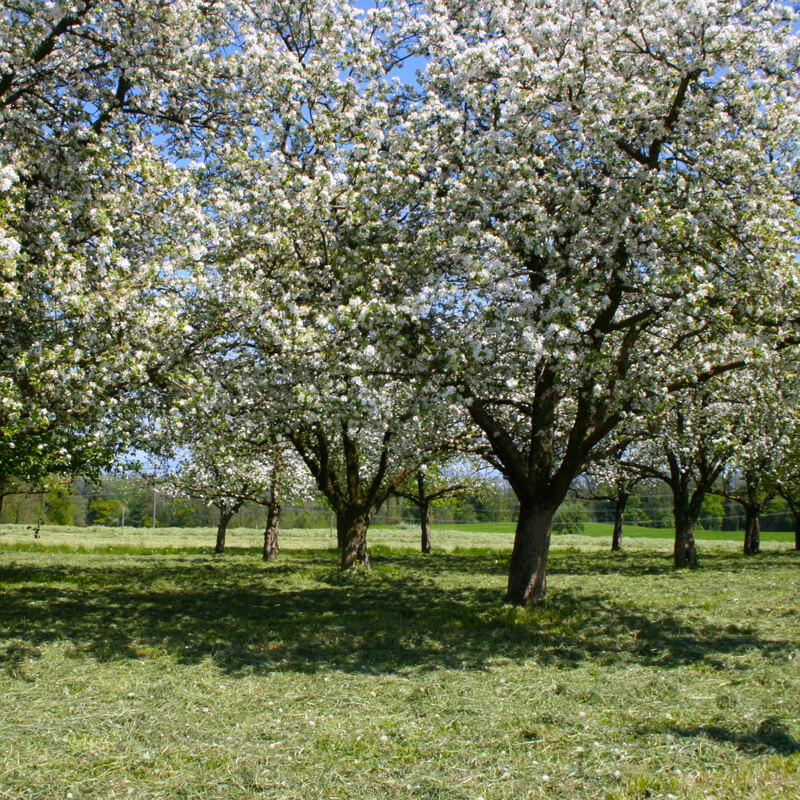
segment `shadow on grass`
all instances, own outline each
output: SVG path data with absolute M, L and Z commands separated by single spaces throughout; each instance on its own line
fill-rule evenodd
M 481 669 L 493 658 L 536 659 L 539 664 L 568 667 L 586 663 L 637 663 L 668 666 L 701 662 L 716 664 L 728 657 L 749 653 L 784 654 L 794 649 L 789 643 L 768 639 L 746 624 L 721 625 L 677 611 L 649 607 L 644 594 L 641 608 L 608 595 L 579 591 L 552 591 L 546 602 L 529 611 L 499 604 L 507 563 L 496 555 L 375 556 L 372 571 L 339 572 L 332 552 L 310 551 L 289 556 L 282 563 L 267 566 L 252 558 L 181 555 L 148 557 L 76 556 L 0 566 L 0 665 L 15 673 L 22 660 L 36 656 L 38 646 L 53 641 L 69 641 L 78 652 L 102 660 L 166 656 L 185 663 L 210 658 L 226 672 L 335 669 L 381 673 L 440 667 Z M 595 555 L 570 553 L 554 558 L 555 571 L 581 574 L 595 564 L 595 572 L 604 572 L 604 561 Z M 644 562 L 638 574 L 650 574 L 652 563 Z M 621 574 L 635 570 L 628 563 Z
M 737 732 L 721 726 L 713 725 L 705 725 L 673 728 L 669 729 L 672 734 L 688 739 L 695 738 L 705 738 L 716 742 L 733 745 L 738 751 L 752 755 L 774 754 L 787 756 L 800 753 L 800 742 L 793 738 L 783 721 L 773 716 L 762 721 L 754 732 Z

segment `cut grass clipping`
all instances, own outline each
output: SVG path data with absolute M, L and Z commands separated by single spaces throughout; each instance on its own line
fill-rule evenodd
M 756 558 L 746 558 L 724 543 L 707 542 L 698 571 L 674 571 L 669 563 L 669 541 L 628 539 L 625 555 L 605 554 L 596 538 L 555 539 L 547 602 L 530 611 L 502 605 L 508 542 L 500 534 L 438 532 L 440 552 L 425 557 L 411 551 L 414 541 L 380 534 L 371 571 L 338 572 L 335 554 L 321 546 L 328 532 L 294 532 L 283 536 L 285 549 L 276 565 L 259 561 L 257 533 L 232 533 L 242 546 L 219 558 L 176 536 L 159 533 L 158 553 L 110 552 L 102 531 L 84 537 L 85 553 L 71 552 L 47 530 L 32 544 L 29 532 L 4 529 L 0 554 L 0 798 L 272 798 L 493 800 L 507 798 L 800 799 L 800 570 L 800 556 L 778 541 Z

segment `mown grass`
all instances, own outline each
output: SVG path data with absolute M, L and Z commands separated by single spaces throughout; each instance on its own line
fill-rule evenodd
M 53 526 L 5 525 L 0 530 L 0 546 L 35 551 L 51 551 L 58 548 L 63 552 L 149 554 L 178 552 L 201 554 L 210 552 L 215 542 L 215 530 L 205 528 L 130 528 Z M 436 550 L 448 552 L 478 548 L 512 549 L 515 524 L 510 522 L 492 523 L 463 523 L 433 526 L 433 543 Z M 419 549 L 420 532 L 414 525 L 370 527 L 369 542 L 399 551 L 413 552 Z M 581 535 L 554 533 L 555 547 L 606 550 L 610 545 L 612 525 L 603 523 L 586 523 Z M 281 531 L 281 548 L 288 551 L 335 548 L 336 540 L 335 530 L 329 529 L 296 529 Z M 628 525 L 625 529 L 624 542 L 635 548 L 666 550 L 672 547 L 673 529 L 650 528 Z M 235 528 L 228 531 L 228 547 L 232 550 L 259 550 L 263 541 L 263 532 L 255 529 Z M 720 547 L 734 549 L 742 547 L 743 532 L 699 530 L 697 536 L 701 550 L 705 542 L 715 542 Z M 762 532 L 762 543 L 765 548 L 789 546 L 795 541 L 792 532 Z
M 670 566 L 668 542 L 629 540 L 625 555 L 604 553 L 591 538 L 557 540 L 551 560 L 548 601 L 532 611 L 502 605 L 508 550 L 484 546 L 484 537 L 439 536 L 445 551 L 422 557 L 396 538 L 373 547 L 373 569 L 341 574 L 333 552 L 298 538 L 276 564 L 261 563 L 256 545 L 237 547 L 221 558 L 162 541 L 157 553 L 60 552 L 43 531 L 33 552 L 23 540 L 0 551 L 0 798 L 327 798 L 436 798 L 443 800 L 534 798 L 628 800 L 643 798 L 736 799 L 800 798 L 800 555 L 777 543 L 756 558 L 745 558 L 729 545 L 708 544 L 698 571 L 676 571 Z

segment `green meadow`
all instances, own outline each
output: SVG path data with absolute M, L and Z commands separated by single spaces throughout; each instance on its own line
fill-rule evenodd
M 418 554 L 416 529 L 370 530 L 372 569 L 340 573 L 330 531 L 285 531 L 278 563 L 260 561 L 260 531 L 232 530 L 226 555 L 212 555 L 214 531 L 78 529 L 3 527 L 0 546 L 0 798 L 120 798 L 381 800 L 387 798 L 463 800 L 687 798 L 691 800 L 800 799 L 800 558 L 786 535 L 765 535 L 764 552 L 753 558 L 740 555 L 740 539 L 700 541 L 700 569 L 677 571 L 671 566 L 669 531 L 654 539 L 629 527 L 623 554 L 608 553 L 609 527 L 588 528 L 584 536 L 555 536 L 546 602 L 527 610 L 502 604 L 511 534 L 508 526 L 486 525 L 434 530 L 434 554 Z

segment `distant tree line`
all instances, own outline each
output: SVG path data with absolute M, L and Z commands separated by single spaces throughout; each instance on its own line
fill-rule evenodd
M 217 526 L 219 512 L 207 502 L 183 496 L 173 496 L 144 478 L 138 477 L 106 477 L 97 485 L 81 478 L 69 486 L 59 485 L 43 491 L 22 491 L 7 498 L 0 516 L 1 524 L 88 526 L 135 527 L 169 527 L 188 528 Z M 513 491 L 501 480 L 487 480 L 480 487 L 431 508 L 432 524 L 496 522 L 515 522 L 519 507 Z M 654 481 L 640 483 L 632 492 L 626 507 L 626 524 L 643 527 L 668 528 L 673 526 L 672 498 L 665 488 Z M 580 533 L 587 522 L 614 523 L 614 501 L 609 498 L 588 498 L 575 495 L 564 503 L 554 523 L 555 532 Z M 701 529 L 720 531 L 742 531 L 745 524 L 745 513 L 740 503 L 711 493 L 705 500 L 699 520 Z M 282 528 L 325 528 L 331 525 L 331 511 L 320 496 L 301 503 L 287 504 L 283 510 Z M 403 497 L 392 496 L 374 518 L 376 524 L 420 524 L 420 508 Z M 792 531 L 795 520 L 786 501 L 778 496 L 769 503 L 762 517 L 761 529 L 767 531 Z M 266 514 L 264 507 L 248 501 L 233 517 L 229 527 L 262 528 Z

